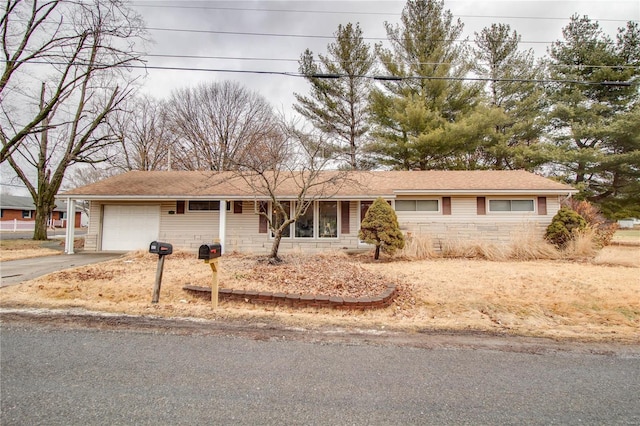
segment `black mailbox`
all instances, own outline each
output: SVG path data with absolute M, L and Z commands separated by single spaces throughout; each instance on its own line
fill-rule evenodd
M 169 243 L 154 241 L 150 244 L 149 251 L 151 253 L 161 255 L 168 255 L 172 254 L 172 245 Z
M 204 244 L 199 247 L 198 259 L 202 259 L 207 260 L 217 258 L 221 256 L 222 248 L 221 244 L 217 243 L 212 243 L 210 244 Z

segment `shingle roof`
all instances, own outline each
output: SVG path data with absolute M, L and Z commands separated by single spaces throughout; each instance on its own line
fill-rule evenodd
M 401 193 L 467 193 L 471 194 L 494 193 L 563 193 L 576 192 L 572 187 L 526 171 L 358 171 L 348 173 L 348 179 L 339 186 L 334 186 L 324 193 L 337 197 L 350 197 L 357 198 L 377 196 L 393 197 Z M 228 198 L 251 198 L 259 195 L 249 187 L 245 181 L 232 172 L 166 171 L 133 171 L 65 192 L 60 196 L 81 199 L 115 198 L 120 199 L 162 198 L 168 199 L 213 197 Z M 278 195 L 284 197 L 296 195 L 298 189 L 291 178 L 278 186 Z M 322 173 L 322 179 L 338 176 L 341 172 L 327 171 Z
M 32 198 L 27 196 L 23 196 L 7 195 L 4 194 L 0 196 L 0 207 L 5 209 L 22 210 L 35 210 L 36 208 Z M 56 206 L 53 211 L 66 211 L 66 203 L 61 200 L 55 200 Z

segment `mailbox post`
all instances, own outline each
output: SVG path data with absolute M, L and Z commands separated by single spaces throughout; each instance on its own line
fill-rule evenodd
M 150 245 L 149 252 L 153 254 L 158 254 L 159 257 L 152 299 L 152 303 L 158 303 L 161 285 L 163 271 L 164 261 L 164 256 L 172 254 L 172 245 L 168 243 L 153 241 Z
M 217 308 L 218 302 L 218 292 L 219 282 L 218 278 L 219 264 L 219 259 L 221 255 L 222 248 L 220 242 L 209 244 L 204 244 L 199 247 L 198 258 L 204 260 L 204 263 L 210 265 L 212 272 L 212 289 L 211 293 L 212 307 L 213 309 Z

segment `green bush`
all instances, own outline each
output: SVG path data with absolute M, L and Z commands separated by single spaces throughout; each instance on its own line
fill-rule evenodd
M 359 232 L 359 238 L 366 243 L 375 245 L 376 247 L 374 258 L 379 260 L 379 255 L 381 248 L 386 254 L 393 255 L 395 251 L 404 247 L 404 237 L 400 229 L 396 214 L 392 207 L 382 198 L 377 198 L 369 208 L 361 224 L 361 228 Z
M 551 223 L 547 228 L 545 236 L 545 239 L 559 248 L 564 248 L 570 240 L 575 232 L 583 230 L 587 227 L 587 223 L 583 217 L 575 211 L 568 207 L 563 206 L 553 218 Z

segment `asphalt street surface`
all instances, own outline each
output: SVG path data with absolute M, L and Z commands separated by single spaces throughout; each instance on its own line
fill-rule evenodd
M 310 341 L 291 339 L 287 333 L 280 338 L 278 330 L 271 330 L 262 337 L 258 329 L 253 337 L 151 329 L 118 328 L 118 320 L 108 329 L 56 326 L 2 320 L 1 326 L 1 425 L 181 425 L 219 424 L 252 425 L 315 424 L 322 425 L 565 424 L 640 424 L 640 356 L 621 353 L 595 354 L 582 351 L 513 351 L 449 346 L 426 348 L 402 345 L 366 343 L 362 340 Z

